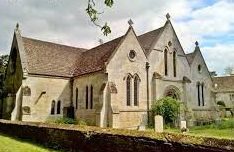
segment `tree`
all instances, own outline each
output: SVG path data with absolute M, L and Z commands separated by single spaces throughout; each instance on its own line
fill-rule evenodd
M 224 70 L 224 74 L 227 75 L 231 75 L 234 71 L 234 67 L 232 66 L 227 66 Z
M 88 0 L 88 5 L 86 9 L 86 13 L 87 13 L 92 23 L 98 27 L 102 29 L 100 30 L 104 32 L 102 33 L 106 36 L 111 33 L 111 30 L 107 23 L 106 23 L 103 25 L 101 25 L 98 23 L 99 15 L 103 13 L 103 12 L 101 13 L 95 8 L 96 4 L 95 0 Z M 114 1 L 112 0 L 104 0 L 104 4 L 108 7 L 112 7 L 114 3 Z
M 10 55 L 4 55 L 0 56 L 0 100 L 2 98 L 3 94 L 3 86 L 4 88 L 3 84 L 5 72 L 6 69 L 9 56 Z
M 179 106 L 180 106 L 179 102 L 175 99 L 171 97 L 165 97 L 160 99 L 155 102 L 154 103 L 152 106 L 151 111 L 153 115 L 153 118 L 155 115 L 159 115 L 163 116 L 164 120 L 166 124 L 170 124 L 170 125 L 174 123 L 178 115 L 179 111 Z

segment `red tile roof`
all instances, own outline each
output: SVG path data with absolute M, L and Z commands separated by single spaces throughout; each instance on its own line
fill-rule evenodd
M 69 77 L 78 76 L 90 73 L 99 71 L 104 70 L 105 64 L 108 60 L 124 36 L 120 37 L 108 42 L 88 50 L 81 48 L 77 48 L 49 42 L 42 41 L 24 37 L 22 37 L 23 43 L 25 50 L 26 57 L 28 64 L 28 72 L 31 74 L 36 74 L 52 76 L 56 76 Z M 138 39 L 140 43 L 145 50 L 147 55 L 149 54 L 150 48 L 159 37 L 160 33 L 163 28 L 162 27 L 156 30 L 151 31 L 142 35 L 138 36 Z
M 146 52 L 145 52 L 147 55 L 150 54 L 150 49 L 158 39 L 160 36 L 161 31 L 165 28 L 162 27 L 160 28 L 159 28 L 155 30 L 148 32 L 139 36 L 138 35 L 138 39 L 142 47 L 144 48 Z
M 22 37 L 25 52 L 26 58 L 28 65 L 28 73 L 33 74 L 47 75 L 54 76 L 71 77 L 76 61 L 80 59 L 83 52 L 87 51 L 86 50 L 86 49 L 71 47 L 63 45 L 47 42 L 33 39 L 29 38 Z
M 99 71 L 104 70 L 105 66 L 105 64 L 108 60 L 115 49 L 118 45 L 122 38 L 123 37 L 119 37 L 119 38 L 113 40 L 98 46 L 91 49 L 87 51 L 82 53 L 82 57 L 79 59 L 81 60 L 76 63 L 76 67 L 74 71 L 73 76 L 77 76 L 85 74 Z

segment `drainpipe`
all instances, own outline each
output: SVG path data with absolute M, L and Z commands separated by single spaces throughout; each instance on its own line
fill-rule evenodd
M 147 84 L 147 122 L 149 127 L 149 118 L 150 120 L 149 113 L 149 67 L 150 67 L 148 62 L 146 62 L 146 70 Z

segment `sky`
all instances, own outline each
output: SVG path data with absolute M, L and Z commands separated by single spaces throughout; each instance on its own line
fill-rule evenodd
M 87 6 L 87 0 L 12 0 L 0 0 L 0 54 L 8 54 L 11 46 L 14 28 L 18 22 L 19 24 L 22 36 L 29 37 L 52 42 L 79 47 L 87 48 L 91 48 L 99 44 L 99 38 L 105 42 L 122 35 L 127 31 L 129 18 L 134 22 L 133 27 L 138 35 L 158 28 L 164 25 L 166 21 L 165 15 L 169 13 L 171 17 L 171 21 L 173 25 L 184 50 L 186 54 L 194 51 L 195 41 L 198 41 L 202 53 L 210 71 L 216 71 L 219 75 L 223 75 L 224 69 L 228 66 L 234 66 L 234 0 L 133 0 L 114 0 L 114 4 L 112 8 L 108 8 L 103 5 L 103 0 L 96 0 L 96 6 L 102 13 L 99 19 L 100 24 L 107 22 L 111 26 L 112 33 L 106 37 L 102 33 L 99 28 L 94 25 L 90 22 L 85 10 Z

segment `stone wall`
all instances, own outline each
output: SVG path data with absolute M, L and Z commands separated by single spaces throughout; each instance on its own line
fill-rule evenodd
M 110 99 L 111 97 L 111 104 L 112 112 L 116 113 L 112 120 L 112 123 L 115 128 L 135 128 L 145 121 L 142 112 L 143 109 L 143 112 L 147 110 L 147 93 L 146 70 L 146 64 L 147 60 L 146 56 L 135 35 L 133 30 L 131 28 L 126 35 L 123 41 L 118 48 L 108 64 L 107 63 L 106 71 L 108 74 L 108 81 L 113 83 L 116 88 L 116 94 L 111 94 Z M 139 91 L 138 95 L 139 99 L 138 105 L 134 105 L 134 76 L 138 76 L 140 80 L 139 85 Z M 132 77 L 131 78 L 130 93 L 131 95 L 130 104 L 131 105 L 127 106 L 126 85 L 126 81 L 128 76 Z M 134 50 L 135 54 L 135 58 L 131 59 L 129 56 L 130 50 Z
M 52 119 L 57 117 L 61 117 L 63 114 L 63 107 L 68 107 L 70 104 L 70 95 L 71 97 L 70 90 L 70 83 L 69 79 L 56 78 L 52 77 L 46 77 L 28 76 L 27 78 L 23 80 L 23 84 L 22 85 L 23 89 L 22 98 L 22 109 L 23 113 L 22 118 L 23 121 L 30 121 L 43 122 L 47 120 L 48 119 Z M 55 102 L 55 114 L 51 116 L 51 108 L 53 99 Z M 57 105 L 58 101 L 61 101 L 60 114 L 57 114 Z M 28 107 L 30 108 L 30 112 L 25 111 L 24 107 Z M 28 88 L 30 91 L 26 92 Z
M 103 101 L 101 97 L 103 90 L 102 90 L 103 85 L 107 82 L 107 76 L 103 73 L 105 72 L 97 72 L 95 73 L 94 73 L 78 77 L 74 79 L 73 88 L 73 102 L 75 109 L 75 118 L 78 119 L 83 119 L 88 121 L 93 125 L 99 124 L 96 121 L 96 112 L 102 107 Z M 91 97 L 90 99 L 91 91 L 91 85 L 93 88 L 93 106 L 91 110 Z M 86 109 L 86 87 L 88 87 L 88 109 Z M 76 90 L 78 90 L 78 94 L 77 95 Z
M 79 151 L 90 152 L 94 151 L 123 152 L 140 152 L 144 151 L 151 152 L 149 151 L 166 152 L 186 152 L 190 151 L 203 152 L 230 152 L 234 150 L 234 140 L 216 139 L 207 138 L 189 137 L 184 135 L 176 136 L 172 134 L 149 134 L 146 132 L 141 132 L 126 130 L 102 129 L 94 127 L 79 127 L 60 125 L 53 125 L 37 123 L 13 122 L 0 120 L 0 132 L 8 135 L 13 136 L 24 139 L 28 139 L 48 147 L 59 149 L 63 149 L 67 151 Z M 188 144 L 181 142 L 185 139 L 187 139 Z M 191 144 L 191 142 L 199 142 L 200 140 L 200 144 Z
M 223 101 L 224 102 L 226 107 L 229 108 L 234 108 L 234 99 L 232 100 L 231 101 L 230 95 L 234 94 L 234 90 L 233 92 L 217 92 L 216 95 L 216 103 L 219 101 Z

